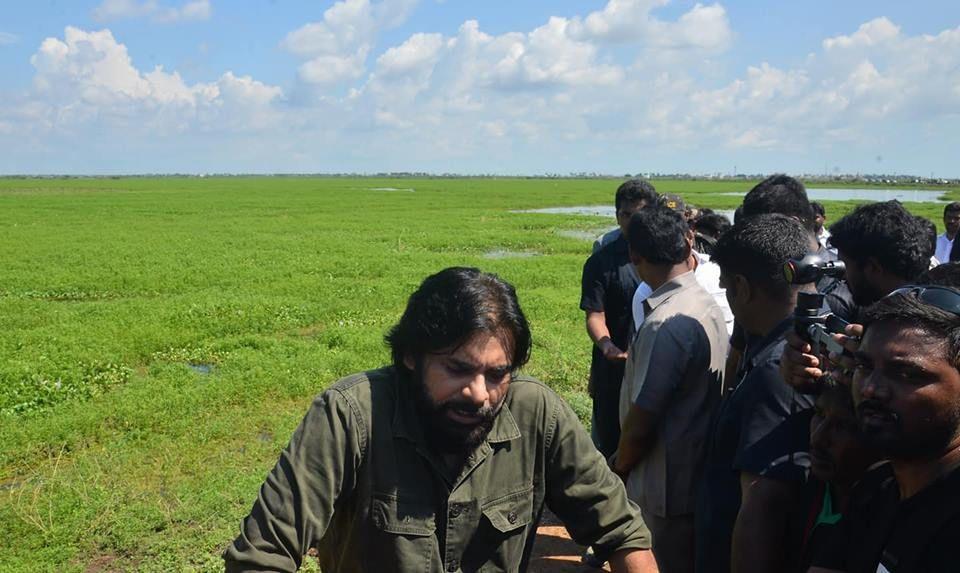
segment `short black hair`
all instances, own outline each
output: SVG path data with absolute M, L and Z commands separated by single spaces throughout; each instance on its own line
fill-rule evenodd
M 717 263 L 725 273 L 743 275 L 752 286 L 766 291 L 772 298 L 786 299 L 791 296 L 793 288 L 784 277 L 783 266 L 788 259 L 802 257 L 808 253 L 810 245 L 810 234 L 797 220 L 782 214 L 766 214 L 747 218 L 735 225 L 719 239 L 712 255 L 712 261 Z
M 922 273 L 915 281 L 917 285 L 930 285 L 943 286 L 955 288 L 960 288 L 960 262 L 951 262 L 939 265 Z
M 830 226 L 830 244 L 847 257 L 861 264 L 871 257 L 875 257 L 884 270 L 906 281 L 912 281 L 924 271 L 928 269 L 935 250 L 935 234 L 931 237 L 930 221 L 910 214 L 897 200 L 863 204 Z
M 693 222 L 693 226 L 696 232 L 717 239 L 725 232 L 732 227 L 730 221 L 723 215 L 715 213 L 699 215 Z
M 953 213 L 960 212 L 960 202 L 952 202 L 947 204 L 944 208 L 943 215 L 945 216 L 949 213 Z
M 955 368 L 960 368 L 960 315 L 944 310 L 920 300 L 915 292 L 909 292 L 889 295 L 863 310 L 861 318 L 865 331 L 874 323 L 887 322 L 915 327 L 936 338 L 941 338 L 946 344 L 946 358 Z
M 400 372 L 410 372 L 403 361 L 409 356 L 419 361 L 426 354 L 450 351 L 467 342 L 473 335 L 483 332 L 497 336 L 511 360 L 511 368 L 519 369 L 528 361 L 531 347 L 531 336 L 528 322 L 519 304 L 514 287 L 496 275 L 482 272 L 477 268 L 451 267 L 427 277 L 410 297 L 406 308 L 400 320 L 384 337 L 390 348 L 394 365 Z
M 652 264 L 678 264 L 686 260 L 690 253 L 686 237 L 689 228 L 681 214 L 665 206 L 654 206 L 643 209 L 631 217 L 628 228 L 628 241 L 631 254 L 642 257 Z
M 714 213 L 710 213 L 705 215 L 701 215 L 694 219 L 691 224 L 694 231 L 694 248 L 700 253 L 712 256 L 717 241 L 721 235 L 731 228 L 731 224 L 725 216 Z
M 766 178 L 751 189 L 744 198 L 742 216 L 749 217 L 764 214 L 777 213 L 796 218 L 809 230 L 813 231 L 815 227 L 815 217 L 805 189 L 802 183 L 794 178 L 784 174 L 777 174 Z
M 815 215 L 819 215 L 820 216 L 825 217 L 826 215 L 825 209 L 822 203 L 815 201 L 810 201 L 810 205 Z
M 618 188 L 615 195 L 615 207 L 618 213 L 622 205 L 636 202 L 643 201 L 649 206 L 657 204 L 659 196 L 654 187 L 649 181 L 639 178 L 633 178 L 622 183 Z

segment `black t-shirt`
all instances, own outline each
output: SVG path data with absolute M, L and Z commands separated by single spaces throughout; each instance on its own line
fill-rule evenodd
M 604 312 L 606 324 L 610 334 L 611 341 L 622 350 L 626 351 L 629 345 L 629 338 L 631 330 L 633 296 L 639 284 L 639 280 L 629 259 L 628 246 L 625 238 L 621 235 L 614 241 L 604 246 L 589 257 L 583 266 L 580 308 L 585 311 Z M 594 384 L 616 383 L 618 389 L 623 375 L 623 364 L 613 365 L 620 367 L 611 369 L 611 363 L 605 359 L 599 349 L 594 345 L 591 375 Z
M 956 469 L 906 500 L 900 502 L 899 489 L 889 465 L 876 469 L 870 479 L 865 478 L 854 494 L 840 533 L 844 542 L 835 544 L 834 552 L 815 556 L 813 563 L 818 566 L 842 570 L 852 573 L 952 573 L 960 571 L 960 562 L 956 554 L 960 536 L 960 468 Z
M 764 338 L 747 337 L 747 346 L 738 374 L 739 383 L 723 400 L 716 416 L 699 493 L 696 515 L 697 572 L 729 572 L 732 533 L 740 506 L 740 473 L 745 472 L 801 485 L 806 482 L 809 465 L 809 412 L 813 404 L 813 398 L 796 392 L 779 375 L 779 361 L 785 342 L 784 335 L 792 325 L 792 318 L 787 318 Z

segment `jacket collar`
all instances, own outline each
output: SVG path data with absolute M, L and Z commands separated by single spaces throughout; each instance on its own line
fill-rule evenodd
M 672 279 L 662 285 L 647 297 L 646 301 L 649 306 L 653 310 L 677 294 L 689 288 L 697 283 L 694 271 L 689 271 Z

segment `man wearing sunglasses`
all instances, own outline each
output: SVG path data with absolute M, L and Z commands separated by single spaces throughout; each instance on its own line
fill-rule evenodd
M 960 357 L 960 291 L 938 286 L 900 288 L 864 311 L 864 336 L 855 356 L 856 366 L 852 387 L 858 421 L 865 437 L 890 460 L 889 466 L 874 471 L 889 472 L 880 479 L 863 480 L 875 485 L 858 492 L 858 500 L 850 506 L 842 534 L 847 541 L 834 554 L 815 557 L 811 573 L 843 572 L 937 573 L 957 570 L 956 544 L 960 537 Z

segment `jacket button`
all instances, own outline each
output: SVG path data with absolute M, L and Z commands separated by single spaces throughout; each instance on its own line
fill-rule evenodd
M 450 513 L 451 517 L 456 518 L 461 514 L 462 510 L 460 505 L 458 504 L 453 504 L 450 509 Z
M 517 521 L 517 517 L 518 517 L 515 511 L 510 511 L 508 514 L 507 519 L 509 523 L 513 524 Z

